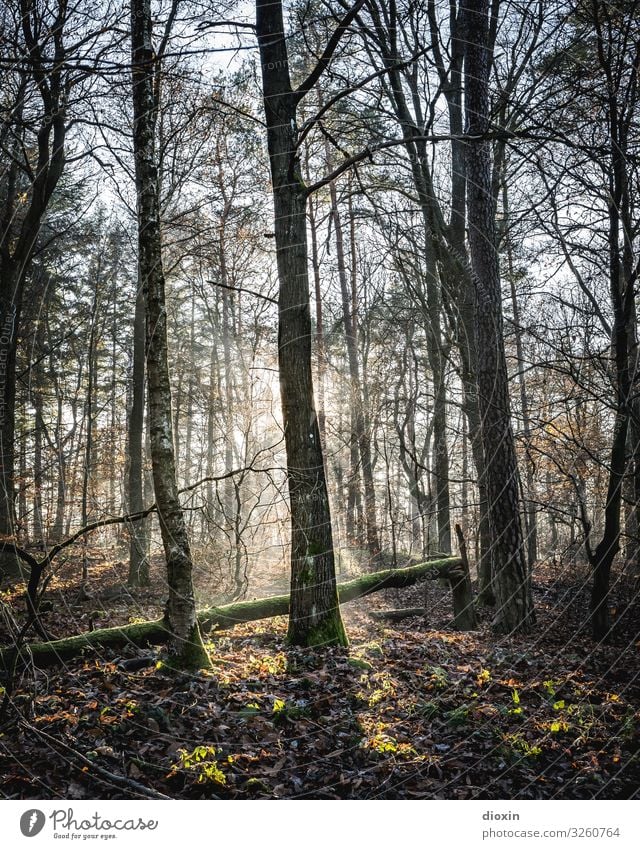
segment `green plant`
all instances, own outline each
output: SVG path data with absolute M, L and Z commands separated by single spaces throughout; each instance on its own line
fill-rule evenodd
M 537 745 L 532 745 L 520 734 L 506 734 L 503 739 L 511 754 L 529 758 L 536 758 L 540 756 L 542 752 L 542 748 Z
M 294 703 L 289 703 L 281 699 L 275 699 L 273 704 L 272 711 L 274 721 L 294 721 L 303 717 L 308 716 L 309 712 L 306 704 L 298 702 Z
M 226 777 L 219 767 L 216 758 L 220 751 L 213 746 L 197 746 L 190 752 L 184 749 L 178 750 L 179 760 L 173 764 L 167 777 L 173 777 L 182 771 L 197 775 L 197 783 L 213 783 L 221 785 L 226 784 Z
M 256 701 L 248 703 L 237 711 L 237 715 L 242 718 L 246 719 L 251 718 L 259 714 L 261 710 L 260 706 Z
M 373 690 L 368 700 L 369 707 L 373 707 L 383 700 L 395 697 L 396 693 L 395 685 L 391 679 L 384 675 L 375 676 L 380 686 Z
M 439 714 L 441 710 L 441 706 L 438 701 L 429 701 L 425 702 L 419 702 L 415 707 L 415 712 L 425 719 L 430 720 Z
M 518 690 L 514 688 L 511 695 L 512 703 L 513 707 L 508 710 L 509 715 L 520 716 L 523 714 L 523 709 L 520 703 L 521 701 L 520 696 Z
M 400 743 L 394 738 L 386 734 L 380 732 L 366 739 L 363 746 L 381 755 L 394 755 L 407 757 L 417 755 L 416 751 L 409 743 Z
M 636 735 L 638 715 L 632 708 L 628 708 L 623 719 L 620 731 L 620 736 L 626 740 L 632 740 Z
M 443 690 L 447 688 L 449 684 L 449 677 L 447 672 L 444 668 L 437 666 L 432 667 L 428 666 L 425 671 L 429 674 L 429 685 L 437 690 Z
M 491 674 L 489 669 L 482 668 L 476 679 L 478 687 L 480 687 L 487 683 L 489 683 L 492 679 Z
M 454 727 L 466 724 L 469 718 L 469 709 L 468 705 L 464 704 L 446 712 L 444 716 L 448 724 Z
M 259 658 L 252 657 L 250 660 L 249 669 L 253 672 L 264 675 L 279 675 L 287 672 L 288 664 L 287 658 L 284 653 L 280 652 L 274 655 L 265 655 Z

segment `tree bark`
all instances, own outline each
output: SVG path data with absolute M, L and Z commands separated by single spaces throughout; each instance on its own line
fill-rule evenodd
M 145 380 L 145 315 L 144 292 L 139 284 L 136 295 L 133 335 L 132 402 L 129 420 L 128 445 L 127 449 L 128 471 L 127 481 L 128 489 L 128 512 L 135 513 L 144 509 L 143 472 L 144 414 Z M 128 584 L 133 587 L 149 586 L 149 548 L 148 521 L 143 520 L 129 525 L 130 542 Z
M 64 168 L 66 127 L 66 96 L 63 77 L 65 66 L 64 31 L 67 11 L 66 4 L 60 1 L 53 21 L 45 21 L 46 13 L 26 0 L 20 0 L 19 10 L 25 52 L 29 54 L 28 72 L 37 87 L 42 103 L 42 111 L 37 132 L 37 161 L 32 165 L 29 203 L 20 224 L 16 206 L 19 192 L 18 177 L 18 157 L 21 152 L 21 140 L 16 136 L 14 156 L 8 170 L 8 179 L 0 231 L 0 535 L 6 539 L 15 535 L 15 500 L 14 459 L 17 344 L 25 282 L 30 268 L 42 220 Z M 26 77 L 19 89 L 12 116 L 18 126 L 22 124 Z M 20 574 L 20 564 L 6 551 L 0 558 L 0 569 L 15 574 Z M 54 56 L 49 66 L 43 56 L 41 38 L 51 42 L 46 45 Z
M 203 645 L 196 614 L 192 574 L 193 568 L 188 536 L 178 493 L 171 413 L 171 392 L 168 364 L 165 282 L 162 259 L 159 190 L 155 137 L 158 104 L 154 84 L 158 66 L 152 42 L 152 24 L 150 0 L 131 0 L 134 143 L 138 224 L 139 277 L 143 287 L 146 311 L 146 355 L 150 448 L 155 496 L 167 568 L 169 594 L 165 615 L 166 627 L 170 634 L 169 647 L 170 661 L 183 668 L 200 668 L 210 665 Z
M 262 70 L 263 93 L 274 205 L 274 224 L 279 282 L 279 321 L 278 344 L 280 383 L 291 515 L 291 604 L 288 638 L 291 643 L 302 645 L 346 645 L 347 640 L 337 600 L 332 529 L 323 455 L 314 399 L 311 358 L 311 329 L 307 259 L 306 196 L 296 145 L 298 133 L 296 120 L 298 97 L 291 87 L 281 1 L 256 0 L 256 23 Z
M 379 11 L 373 12 L 383 60 L 389 81 L 388 94 L 398 122 L 410 163 L 412 178 L 417 194 L 424 225 L 423 259 L 425 268 L 424 281 L 415 281 L 410 291 L 417 300 L 425 320 L 424 325 L 427 342 L 428 359 L 433 381 L 433 440 L 432 483 L 436 508 L 437 552 L 444 554 L 451 553 L 451 536 L 449 470 L 447 427 L 446 361 L 442 333 L 442 302 L 441 283 L 437 266 L 436 239 L 437 234 L 436 221 L 438 213 L 428 152 L 420 127 L 424 124 L 416 81 L 408 79 L 411 89 L 411 101 L 416 111 L 414 120 L 404 90 L 402 75 L 398 67 L 400 59 L 397 40 L 399 23 L 394 5 L 388 16 L 383 17 L 390 22 L 386 32 Z
M 367 428 L 363 400 L 358 349 L 358 333 L 353 294 L 350 290 L 345 259 L 344 237 L 342 223 L 339 212 L 336 183 L 332 181 L 329 185 L 331 206 L 331 213 L 335 234 L 337 263 L 341 294 L 342 308 L 350 383 L 350 396 L 353 428 L 352 439 L 357 446 L 364 491 L 364 513 L 367 547 L 369 554 L 375 558 L 380 551 L 376 515 L 376 504 L 371 451 L 371 441 Z M 329 171 L 332 166 L 327 142 L 324 151 Z
M 492 548 L 493 582 L 497 603 L 494 625 L 497 632 L 506 634 L 529 630 L 535 621 L 519 509 L 517 463 L 510 414 L 510 403 L 503 333 L 501 290 L 495 228 L 490 141 L 481 137 L 490 130 L 488 85 L 490 65 L 488 10 L 488 0 L 467 0 L 465 73 L 467 126 L 468 134 L 479 138 L 468 143 L 466 164 L 470 254 L 476 298 L 475 320 L 478 357 L 477 379 Z
M 616 100 L 617 89 L 611 78 L 611 69 L 605 56 L 602 31 L 598 30 L 599 57 L 602 69 L 607 72 L 608 80 L 607 116 L 610 142 L 609 183 L 609 285 L 613 316 L 611 346 L 616 411 L 609 466 L 609 475 L 604 515 L 604 526 L 601 538 L 590 558 L 593 570 L 590 616 L 593 636 L 598 641 L 606 640 L 610 634 L 609 599 L 611 570 L 620 545 L 622 496 L 627 460 L 626 451 L 630 419 L 633 411 L 631 402 L 633 365 L 635 364 L 637 343 L 635 322 L 631 322 L 631 317 L 635 314 L 634 291 L 635 278 L 630 216 L 631 203 L 629 179 L 627 171 L 627 131 L 623 119 L 624 108 Z M 637 67 L 633 73 L 637 78 Z

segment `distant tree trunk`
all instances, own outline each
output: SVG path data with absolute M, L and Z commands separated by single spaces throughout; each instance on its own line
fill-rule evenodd
M 117 274 L 114 270 L 112 278 L 112 305 L 111 338 L 111 368 L 110 391 L 110 456 L 108 461 L 109 477 L 109 488 L 108 511 L 110 515 L 116 515 L 116 497 L 117 463 L 119 453 L 117 419 L 118 396 L 117 385 L 117 339 L 119 330 L 117 312 Z M 121 539 L 122 530 L 120 526 L 115 526 L 115 537 L 118 544 Z
M 137 288 L 133 329 L 132 402 L 130 411 L 127 454 L 128 464 L 127 486 L 128 490 L 127 502 L 129 513 L 144 510 L 143 471 L 145 373 L 145 308 L 144 293 L 140 284 Z M 150 582 L 149 569 L 149 522 L 145 519 L 129 525 L 130 542 L 128 584 L 133 587 L 148 586 Z
M 188 487 L 192 481 L 192 463 L 193 447 L 192 442 L 193 438 L 194 400 L 196 382 L 195 377 L 196 364 L 195 351 L 195 299 L 193 291 L 191 294 L 191 308 L 189 338 L 189 353 L 188 357 L 189 367 L 189 375 L 187 383 L 186 433 L 185 444 L 184 476 L 185 484 Z
M 88 378 L 84 420 L 86 431 L 83 470 L 81 500 L 81 523 L 83 527 L 88 524 L 88 508 L 89 490 L 93 460 L 94 393 L 96 364 L 96 317 L 98 306 L 98 293 L 100 282 L 100 259 L 98 259 L 98 266 L 94 273 L 94 282 L 95 288 L 92 303 L 90 317 L 89 347 L 87 360 L 88 364 L 87 372 Z M 88 577 L 87 542 L 83 536 L 82 547 L 82 578 L 85 582 Z
M 209 369 L 209 385 L 207 415 L 207 442 L 206 465 L 206 474 L 209 479 L 214 475 L 215 463 L 214 441 L 215 435 L 215 413 L 217 401 L 219 396 L 218 380 L 219 374 L 218 359 L 215 341 L 211 346 Z M 216 503 L 214 485 L 210 479 L 207 483 L 207 507 L 211 518 L 216 512 Z
M 18 511 L 17 520 L 17 535 L 19 542 L 23 547 L 28 544 L 29 536 L 29 527 L 26 492 L 27 494 L 27 433 L 25 417 L 26 397 L 23 391 L 20 405 L 23 412 L 20 418 L 19 435 L 19 486 L 17 496 Z
M 225 467 L 225 472 L 232 471 L 234 462 L 234 407 L 231 346 L 232 330 L 230 304 L 230 292 L 224 288 L 221 293 L 222 301 L 222 325 L 221 329 L 223 349 L 224 385 Z M 224 481 L 223 488 L 224 497 L 223 501 L 225 521 L 229 528 L 233 527 L 235 506 L 234 487 L 233 480 L 229 478 Z M 225 266 L 223 261 L 223 281 L 226 285 L 226 275 Z
M 535 468 L 531 453 L 531 423 L 528 392 L 524 364 L 523 334 L 520 319 L 520 310 L 516 288 L 512 246 L 508 230 L 509 222 L 509 210 L 507 178 L 503 178 L 503 204 L 507 258 L 515 340 L 516 344 L 516 358 L 519 371 L 518 382 L 523 434 L 525 445 L 525 479 L 526 483 L 525 510 L 526 543 L 527 547 L 529 569 L 532 569 L 538 557 L 538 544 L 537 515 L 535 503 Z
M 32 387 L 32 401 L 35 413 L 34 424 L 34 464 L 33 473 L 34 479 L 33 502 L 33 536 L 35 544 L 44 544 L 45 540 L 43 517 L 42 492 L 43 474 L 42 451 L 43 445 L 42 441 L 44 428 L 43 413 L 43 402 L 41 382 L 41 370 L 37 368 Z
M 197 621 L 192 574 L 193 567 L 187 531 L 178 494 L 171 414 L 171 389 L 168 366 L 167 323 L 165 300 L 165 283 L 162 259 L 159 192 L 155 139 L 157 108 L 157 91 L 154 85 L 160 59 L 155 54 L 152 42 L 151 0 L 131 0 L 132 81 L 134 126 L 133 133 L 137 199 L 139 272 L 145 298 L 146 316 L 146 356 L 150 445 L 154 488 L 162 539 L 166 558 L 169 594 L 165 614 L 167 627 L 171 634 L 169 653 L 171 662 L 183 668 L 199 668 L 210 665 Z
M 376 515 L 376 504 L 372 465 L 370 436 L 367 430 L 363 400 L 359 363 L 357 317 L 354 310 L 353 286 L 350 291 L 346 265 L 343 229 L 338 207 L 337 190 L 333 180 L 329 186 L 330 191 L 331 211 L 335 234 L 338 274 L 341 292 L 343 323 L 344 324 L 350 382 L 350 396 L 353 424 L 352 439 L 357 446 L 364 491 L 364 513 L 367 547 L 369 554 L 375 557 L 380 551 Z M 329 170 L 333 164 L 326 145 L 326 157 Z
M 363 531 L 362 490 L 360 479 L 360 457 L 356 435 L 355 410 L 349 405 L 349 473 L 347 483 L 347 538 L 350 545 L 360 548 L 364 545 Z
M 176 470 L 180 469 L 181 459 L 181 435 L 182 407 L 184 398 L 183 383 L 184 374 L 185 370 L 184 365 L 184 359 L 179 349 L 177 355 L 178 359 L 177 376 L 175 383 L 175 389 L 172 426 L 175 462 Z
M 449 470 L 447 426 L 446 360 L 442 335 L 442 305 L 441 284 L 437 264 L 434 190 L 428 148 L 418 124 L 424 124 L 415 78 L 409 81 L 411 95 L 405 96 L 405 81 L 399 68 L 398 31 L 400 24 L 394 3 L 382 20 L 378 9 L 371 7 L 389 83 L 388 92 L 409 158 L 411 172 L 424 224 L 424 245 L 422 249 L 425 271 L 424 280 L 409 279 L 411 295 L 418 301 L 425 320 L 424 324 L 427 341 L 428 361 L 434 388 L 433 413 L 433 457 L 432 484 L 434 492 L 437 550 L 443 553 L 451 553 L 451 536 Z M 416 110 L 416 119 L 412 116 L 409 101 Z
M 22 199 L 18 211 L 19 181 L 18 157 L 23 141 L 20 128 L 13 142 L 16 155 L 11 158 L 7 171 L 3 207 L 0 213 L 0 510 L 0 537 L 13 537 L 15 533 L 15 485 L 14 474 L 15 446 L 16 360 L 20 320 L 25 283 L 32 261 L 42 220 L 64 168 L 66 127 L 66 91 L 62 83 L 65 64 L 64 32 L 66 21 L 66 5 L 60 2 L 55 27 L 51 30 L 46 25 L 43 11 L 38 5 L 22 1 L 19 5 L 25 47 L 30 57 L 23 73 L 33 75 L 42 101 L 42 112 L 38 117 L 36 161 L 32 161 L 27 203 Z M 17 127 L 22 127 L 25 85 L 24 81 L 19 84 L 17 103 L 8 106 Z M 7 551 L 0 554 L 0 570 L 15 575 L 21 575 L 21 566 L 16 557 Z M 39 38 L 46 29 L 47 35 L 52 34 L 56 60 L 47 66 Z M 37 111 L 36 100 L 30 105 Z
M 625 561 L 631 575 L 636 576 L 640 575 L 640 404 L 636 401 L 631 408 L 631 417 L 628 440 L 628 451 L 630 462 L 625 503 L 626 512 L 625 519 L 625 530 L 627 537 L 625 551 Z
M 319 426 L 315 408 L 311 361 L 311 329 L 307 259 L 306 196 L 296 146 L 298 134 L 296 120 L 298 98 L 291 88 L 281 0 L 256 0 L 256 23 L 262 70 L 263 92 L 274 201 L 274 223 L 279 281 L 279 367 L 291 513 L 291 599 L 288 638 L 291 643 L 303 645 L 345 645 L 347 641 L 338 603 L 330 512 Z
M 55 436 L 55 448 L 57 456 L 57 479 L 55 513 L 50 536 L 50 540 L 55 543 L 61 541 L 64 535 L 64 522 L 67 482 L 67 467 L 66 456 L 63 441 L 63 400 L 60 386 L 54 376 L 53 382 L 56 389 L 56 400 L 57 406 Z M 50 373 L 52 377 L 55 373 L 53 359 L 50 361 Z
M 502 305 L 492 192 L 491 141 L 481 138 L 468 143 L 466 164 L 470 254 L 476 293 L 476 318 L 478 363 L 477 378 L 492 547 L 493 583 L 497 601 L 495 628 L 500 633 L 530 630 L 534 622 L 530 583 L 519 511 L 517 463 L 510 414 L 510 404 L 502 324 Z M 466 0 L 467 34 L 465 65 L 467 131 L 472 136 L 483 136 L 489 130 L 489 109 L 488 86 L 490 63 L 488 17 L 488 0 Z
M 325 384 L 326 368 L 322 295 L 316 217 L 313 198 L 309 198 L 308 207 L 308 216 L 311 239 L 311 262 L 313 273 L 315 301 L 315 308 L 316 326 L 315 333 L 317 368 L 318 420 L 323 447 L 326 442 Z
M 17 326 L 19 321 L 22 293 L 22 282 L 17 279 L 18 275 L 10 262 L 5 262 L 2 271 L 1 291 L 9 293 L 8 297 L 0 299 L 0 362 L 3 366 L 0 390 L 0 537 L 10 538 L 15 535 L 15 433 L 16 370 Z M 8 574 L 21 575 L 21 566 L 19 560 L 13 555 L 4 551 L 0 556 L 0 568 Z
M 622 495 L 627 461 L 627 443 L 630 419 L 633 413 L 632 398 L 633 381 L 632 377 L 637 355 L 637 331 L 635 319 L 635 284 L 637 272 L 631 234 L 633 230 L 630 211 L 632 207 L 630 179 L 627 170 L 628 125 L 625 127 L 624 114 L 627 104 L 618 104 L 617 89 L 612 85 L 611 68 L 605 56 L 606 47 L 602 42 L 602 31 L 598 30 L 600 63 L 609 78 L 607 105 L 608 132 L 610 140 L 609 205 L 609 283 L 613 320 L 611 336 L 611 347 L 616 411 L 609 465 L 609 473 L 602 536 L 590 558 L 593 570 L 593 582 L 591 598 L 591 623 L 594 640 L 607 640 L 610 630 L 609 601 L 611 568 L 620 546 Z M 638 70 L 637 66 L 634 75 L 636 83 Z

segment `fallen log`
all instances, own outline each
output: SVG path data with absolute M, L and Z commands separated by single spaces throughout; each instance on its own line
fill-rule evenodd
M 372 611 L 368 614 L 376 620 L 384 620 L 392 622 L 396 622 L 401 621 L 407 618 L 424 617 L 428 614 L 427 608 L 423 607 L 414 607 L 412 608 L 403 608 L 389 609 L 377 611 Z
M 163 618 L 150 621 L 96 630 L 83 634 L 48 642 L 34 643 L 19 648 L 9 647 L 0 650 L 0 670 L 7 672 L 15 668 L 16 663 L 31 663 L 38 667 L 52 666 L 77 657 L 87 650 L 95 650 L 101 648 L 121 648 L 131 645 L 137 647 L 166 644 L 170 635 Z M 384 589 L 409 587 L 420 580 L 447 578 L 455 585 L 463 578 L 462 560 L 456 556 L 442 560 L 431 561 L 401 569 L 389 569 L 364 575 L 338 586 L 339 599 L 342 604 Z M 198 612 L 198 621 L 203 632 L 228 629 L 237 624 L 288 614 L 289 606 L 289 595 L 281 595 L 246 601 L 241 601 L 217 607 L 206 608 Z

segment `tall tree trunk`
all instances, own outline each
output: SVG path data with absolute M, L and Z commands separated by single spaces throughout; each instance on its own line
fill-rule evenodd
M 30 60 L 24 65 L 25 76 L 19 85 L 19 95 L 11 116 L 19 129 L 13 140 L 14 154 L 9 165 L 0 228 L 0 537 L 13 537 L 15 533 L 15 502 L 14 455 L 16 383 L 16 359 L 20 319 L 25 283 L 31 264 L 42 220 L 64 168 L 66 127 L 66 101 L 68 94 L 62 75 L 66 72 L 64 37 L 68 5 L 59 0 L 53 19 L 45 20 L 48 9 L 44 10 L 37 4 L 21 0 L 18 8 L 25 51 Z M 18 212 L 18 162 L 24 140 L 21 136 L 26 80 L 30 74 L 37 86 L 42 108 L 40 115 L 36 99 L 30 101 L 30 106 L 38 117 L 37 140 L 37 158 L 30 168 L 30 183 L 27 204 L 22 200 Z M 0 570 L 15 574 L 21 574 L 20 562 L 10 552 L 3 552 L 0 556 Z M 49 49 L 54 56 L 43 57 L 41 37 L 53 37 Z
M 8 259 L 3 263 L 0 293 L 0 538 L 11 538 L 15 536 L 15 440 L 16 366 L 17 338 L 23 286 L 14 263 Z M 13 576 L 20 576 L 22 569 L 20 562 L 15 556 L 4 551 L 0 556 L 0 569 Z
M 127 485 L 128 491 L 127 503 L 129 512 L 137 512 L 144 509 L 143 474 L 144 412 L 145 382 L 145 308 L 144 293 L 140 284 L 137 289 L 133 330 L 132 402 L 130 411 L 127 453 L 128 467 Z M 150 582 L 149 569 L 149 522 L 145 519 L 129 525 L 130 542 L 128 584 L 133 587 L 148 586 Z
M 216 406 L 219 396 L 219 372 L 217 350 L 215 342 L 211 346 L 209 368 L 209 384 L 207 414 L 207 443 L 206 466 L 206 474 L 209 479 L 214 475 L 215 463 L 214 441 L 215 435 L 215 414 Z M 210 521 L 217 513 L 217 500 L 213 481 L 207 480 L 206 497 L 208 514 Z
M 199 668 L 210 665 L 197 621 L 192 577 L 193 567 L 188 536 L 178 494 L 171 414 L 171 389 L 168 365 L 167 326 L 164 273 L 162 259 L 159 192 L 155 139 L 155 127 L 158 104 L 154 84 L 160 59 L 155 55 L 152 42 L 151 0 L 131 0 L 132 77 L 134 125 L 133 132 L 137 198 L 139 271 L 145 299 L 146 315 L 146 356 L 150 447 L 155 497 L 167 567 L 169 595 L 165 612 L 166 623 L 171 635 L 169 646 L 170 661 L 181 668 Z
M 296 124 L 297 98 L 291 87 L 281 0 L 256 0 L 256 23 L 262 70 L 263 92 L 274 201 L 274 223 L 279 281 L 279 326 L 278 341 L 280 382 L 291 513 L 291 599 L 288 638 L 292 644 L 309 645 L 332 644 L 345 645 L 347 641 L 338 603 L 330 511 L 320 434 L 314 399 L 311 358 L 311 329 L 307 259 L 306 197 L 296 145 L 298 133 Z
M 468 143 L 466 164 L 470 254 L 476 293 L 476 319 L 478 360 L 477 379 L 492 548 L 493 582 L 497 603 L 494 625 L 499 634 L 530 630 L 534 622 L 531 590 L 519 512 L 517 463 L 510 414 L 510 403 L 503 333 L 501 292 L 495 228 L 495 215 L 492 192 L 491 142 L 483 137 L 489 130 L 489 104 L 488 87 L 490 64 L 488 16 L 488 0 L 466 0 L 467 36 L 465 62 L 467 128 L 469 135 L 481 137 Z
M 41 375 L 41 370 L 38 366 L 32 382 L 32 401 L 35 413 L 34 426 L 34 461 L 33 476 L 34 480 L 33 501 L 33 539 L 36 544 L 45 544 L 45 538 L 43 517 L 42 488 L 43 481 L 42 444 L 44 426 L 43 413 L 43 401 Z
M 412 281 L 410 291 L 417 299 L 425 319 L 428 359 L 434 386 L 433 417 L 433 484 L 436 512 L 437 549 L 446 553 L 451 553 L 451 538 L 449 468 L 447 433 L 446 364 L 441 328 L 442 320 L 442 298 L 437 263 L 436 238 L 438 231 L 437 220 L 440 214 L 437 208 L 427 145 L 420 128 L 425 122 L 421 112 L 420 97 L 415 80 L 409 82 L 411 90 L 410 98 L 416 112 L 414 120 L 405 93 L 405 82 L 399 68 L 400 58 L 397 41 L 399 21 L 396 16 L 396 8 L 394 3 L 385 17 L 390 25 L 384 26 L 378 11 L 374 11 L 374 20 L 379 34 L 383 61 L 387 70 L 389 96 L 400 128 L 409 159 L 412 176 L 424 224 L 424 243 L 423 254 L 425 269 L 424 281 Z
M 326 443 L 325 383 L 326 371 L 326 355 L 324 335 L 323 310 L 319 255 L 316 216 L 313 198 L 309 198 L 308 215 L 311 240 L 311 262 L 313 273 L 315 301 L 315 314 L 316 320 L 315 343 L 317 366 L 318 421 L 323 447 Z
M 627 459 L 627 441 L 632 408 L 632 376 L 637 354 L 637 335 L 636 322 L 631 320 L 635 315 L 635 268 L 632 236 L 630 184 L 627 169 L 627 146 L 628 130 L 623 121 L 624 107 L 617 102 L 617 93 L 610 76 L 607 101 L 610 145 L 609 200 L 608 206 L 609 228 L 609 276 L 610 294 L 613 316 L 611 346 L 616 412 L 609 466 L 609 476 L 604 515 L 604 526 L 601 538 L 590 558 L 593 569 L 593 582 L 591 598 L 591 623 L 594 640 L 607 640 L 610 631 L 609 610 L 610 576 L 614 560 L 620 548 L 622 495 Z M 611 71 L 606 61 L 602 30 L 598 30 L 599 55 L 602 68 Z
M 25 413 L 26 401 L 25 394 L 23 391 L 21 403 L 22 414 L 20 418 L 18 442 L 19 446 L 19 484 L 17 496 L 17 505 L 18 509 L 17 518 L 17 535 L 19 543 L 23 547 L 28 544 L 29 538 L 29 528 L 27 504 L 27 430 L 25 418 Z
M 509 210 L 507 176 L 503 173 L 503 206 L 506 248 L 516 350 L 516 358 L 519 371 L 518 382 L 523 433 L 525 445 L 525 479 L 526 483 L 525 508 L 526 543 L 527 547 L 529 569 L 532 569 L 538 557 L 537 513 L 535 503 L 535 466 L 531 454 L 531 423 L 528 391 L 524 365 L 523 333 L 520 321 L 520 308 L 516 290 L 513 252 L 509 230 Z
M 370 436 L 367 430 L 363 400 L 358 352 L 358 341 L 357 318 L 354 308 L 353 285 L 350 289 L 346 267 L 343 229 L 338 207 L 336 183 L 332 181 L 329 186 L 330 190 L 331 211 L 335 234 L 337 263 L 341 294 L 342 308 L 350 382 L 350 398 L 353 415 L 353 426 L 352 439 L 357 445 L 364 492 L 364 513 L 367 547 L 369 554 L 375 558 L 380 553 L 376 515 L 376 504 L 372 465 Z M 327 145 L 326 150 L 327 164 L 330 170 L 332 164 Z
M 101 277 L 100 273 L 101 263 L 99 258 L 97 268 L 94 273 L 94 281 L 95 289 L 91 307 L 87 376 L 88 374 L 87 393 L 85 403 L 85 425 L 86 431 L 83 470 L 81 498 L 81 522 L 83 527 L 88 524 L 88 518 L 89 508 L 88 504 L 90 483 L 94 457 L 93 432 L 94 410 L 94 393 L 97 355 L 96 348 L 96 318 L 98 306 L 98 294 Z M 88 575 L 87 542 L 83 536 L 82 547 L 83 556 L 82 563 L 82 579 L 86 582 Z
M 50 541 L 54 543 L 61 541 L 64 535 L 64 519 L 67 488 L 67 461 L 63 440 L 63 405 L 62 390 L 55 378 L 53 382 L 56 389 L 56 398 L 57 408 L 55 434 L 55 448 L 57 456 L 57 479 L 55 513 L 50 536 Z M 54 364 L 51 360 L 50 367 L 50 374 L 54 375 Z

